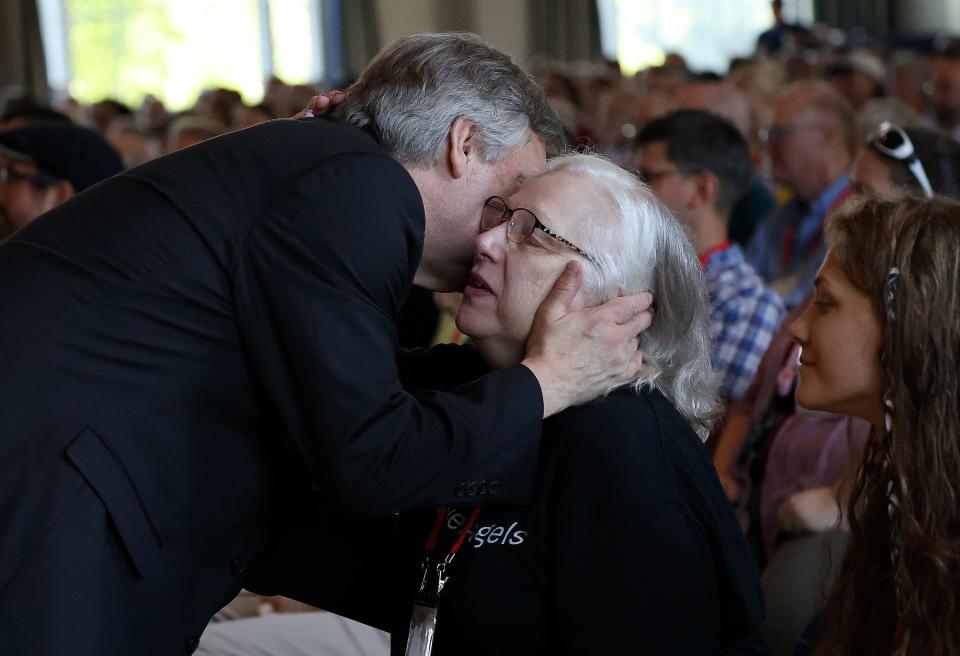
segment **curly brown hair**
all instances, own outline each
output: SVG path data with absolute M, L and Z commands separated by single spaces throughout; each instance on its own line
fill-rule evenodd
M 828 597 L 829 632 L 816 649 L 817 656 L 856 654 L 860 656 L 960 656 L 960 388 L 960 203 L 944 198 L 926 199 L 910 197 L 891 202 L 867 200 L 844 207 L 827 225 L 827 237 L 836 258 L 847 277 L 870 298 L 884 329 L 883 366 L 888 396 L 893 404 L 891 430 L 871 432 L 848 506 L 851 535 L 840 574 Z M 894 266 L 900 273 L 892 292 L 888 278 Z

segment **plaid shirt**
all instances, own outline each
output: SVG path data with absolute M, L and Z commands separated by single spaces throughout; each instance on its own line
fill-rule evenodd
M 726 400 L 737 400 L 742 396 L 752 381 L 761 359 L 784 316 L 785 308 L 780 296 L 768 288 L 753 268 L 747 263 L 739 246 L 733 245 L 726 249 L 715 252 L 709 259 L 704 270 L 711 304 L 710 329 L 714 341 L 713 366 L 722 376 L 720 395 Z

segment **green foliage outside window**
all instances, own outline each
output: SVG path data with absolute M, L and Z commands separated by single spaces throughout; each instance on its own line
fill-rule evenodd
M 257 0 L 64 0 L 72 75 L 70 94 L 82 102 L 94 102 L 109 96 L 136 107 L 147 93 L 160 96 L 171 110 L 190 107 L 204 88 L 222 86 L 239 90 L 247 102 L 259 102 L 263 92 L 263 68 L 261 63 L 260 18 Z

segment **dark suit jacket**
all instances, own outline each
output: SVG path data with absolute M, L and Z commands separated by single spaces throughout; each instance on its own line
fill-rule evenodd
M 269 551 L 290 499 L 311 494 L 332 522 L 317 526 L 333 554 L 342 554 L 333 512 L 374 517 L 412 508 L 481 501 L 481 493 L 508 502 L 524 502 L 532 489 L 542 411 L 541 393 L 533 373 L 520 366 L 477 380 L 451 393 L 405 393 L 397 377 L 395 317 L 419 262 L 425 220 L 419 193 L 410 176 L 363 131 L 319 119 L 275 121 L 209 141 L 107 180 L 40 218 L 0 246 L 0 643 L 5 654 L 171 654 L 191 651 L 208 618 L 246 583 L 250 563 Z M 335 570 L 341 565 L 318 552 L 316 560 Z M 251 587 L 269 588 L 269 575 Z

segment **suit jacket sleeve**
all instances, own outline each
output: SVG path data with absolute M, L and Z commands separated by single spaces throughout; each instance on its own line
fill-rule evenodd
M 414 393 L 426 390 L 439 390 L 448 391 L 482 377 L 491 371 L 477 349 L 472 345 L 440 344 L 428 349 L 417 349 L 403 350 L 398 354 L 397 361 L 401 383 L 404 389 Z
M 400 165 L 380 153 L 345 153 L 326 159 L 281 189 L 247 235 L 232 274 L 240 331 L 252 367 L 320 488 L 349 512 L 371 516 L 408 509 L 485 500 L 467 492 L 496 490 L 498 502 L 523 502 L 529 497 L 534 479 L 542 413 L 542 397 L 536 377 L 521 365 L 476 380 L 450 393 L 426 391 L 413 395 L 402 389 L 398 374 L 395 317 L 418 263 L 423 232 L 423 211 L 418 190 Z M 497 480 L 497 485 L 472 485 L 468 483 Z

